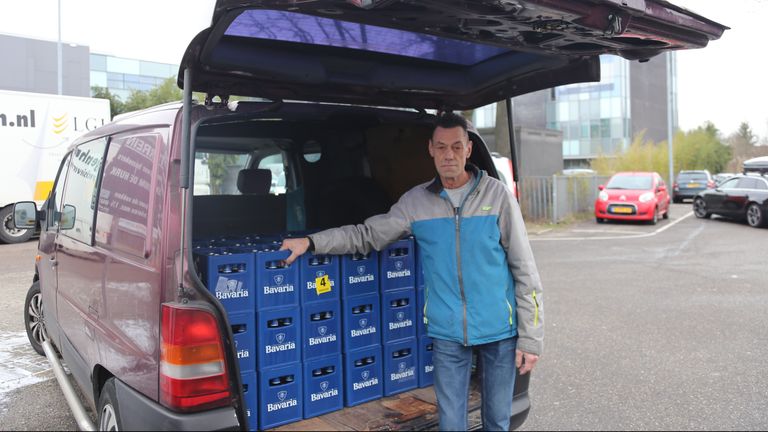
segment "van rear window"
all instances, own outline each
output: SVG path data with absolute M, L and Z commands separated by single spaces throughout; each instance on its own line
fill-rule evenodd
M 225 36 L 236 36 L 353 49 L 463 65 L 473 65 L 498 55 L 510 51 L 503 48 L 395 29 L 355 23 L 285 11 L 263 10 L 245 10 L 233 21 L 225 32 Z

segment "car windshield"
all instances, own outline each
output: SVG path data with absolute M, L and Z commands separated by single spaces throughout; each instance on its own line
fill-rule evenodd
M 637 190 L 646 189 L 650 189 L 652 185 L 652 178 L 648 176 L 640 176 L 620 175 L 618 176 L 614 176 L 609 182 L 606 187 L 608 189 L 633 189 Z

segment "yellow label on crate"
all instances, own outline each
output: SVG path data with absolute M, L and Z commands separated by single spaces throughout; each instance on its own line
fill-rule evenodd
M 316 291 L 317 295 L 319 295 L 330 292 L 332 288 L 330 282 L 329 278 L 327 274 L 323 275 L 323 276 L 316 278 Z

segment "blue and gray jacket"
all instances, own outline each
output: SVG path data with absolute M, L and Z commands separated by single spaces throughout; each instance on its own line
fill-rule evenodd
M 543 346 L 543 318 L 542 287 L 518 203 L 507 186 L 471 165 L 467 167 L 474 175 L 474 182 L 459 208 L 455 209 L 444 190 L 439 178 L 417 186 L 406 192 L 388 213 L 371 217 L 362 224 L 331 229 L 310 235 L 317 253 L 343 254 L 383 249 L 390 243 L 412 233 L 417 241 L 425 279 L 425 319 L 429 336 L 461 343 L 466 346 L 489 343 L 518 335 L 518 349 L 540 356 Z

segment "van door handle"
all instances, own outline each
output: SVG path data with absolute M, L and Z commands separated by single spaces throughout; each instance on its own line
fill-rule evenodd
M 55 257 L 51 257 L 50 259 L 50 263 L 52 267 L 57 267 L 58 263 L 58 262 Z

